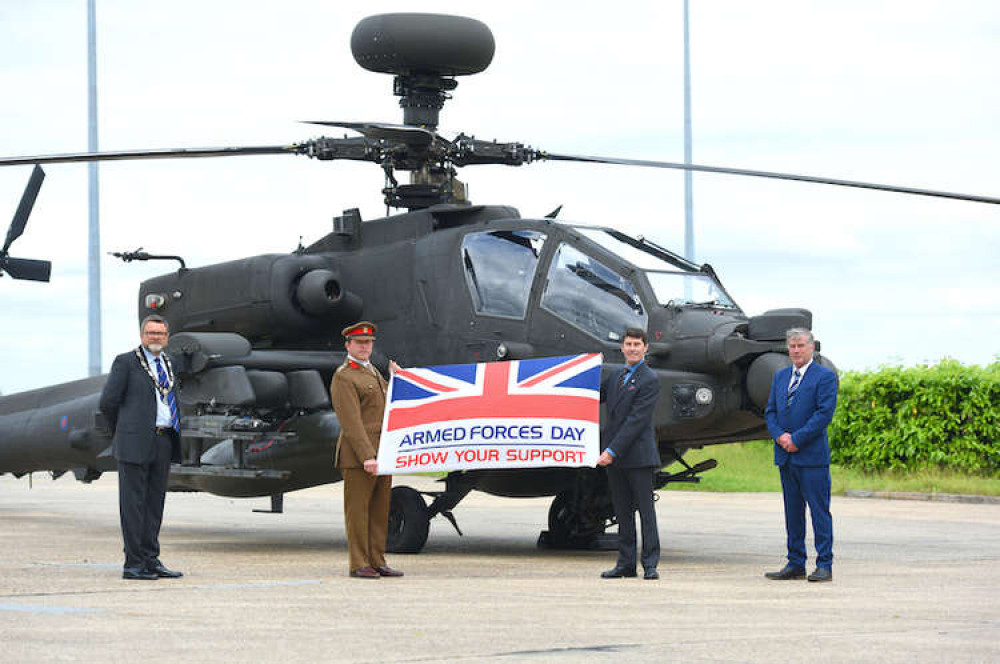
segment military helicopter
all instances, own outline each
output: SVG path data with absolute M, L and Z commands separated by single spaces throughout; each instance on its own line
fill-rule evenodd
M 171 470 L 172 488 L 239 497 L 271 496 L 273 511 L 281 511 L 283 493 L 340 480 L 332 461 L 332 444 L 340 429 L 325 388 L 343 357 L 340 328 L 362 317 L 379 324 L 378 365 L 391 357 L 404 366 L 494 361 L 598 351 L 615 360 L 622 330 L 629 325 L 650 330 L 650 362 L 662 385 L 655 425 L 663 464 L 680 461 L 683 471 L 658 474 L 658 485 L 696 479 L 716 463 L 685 464 L 684 452 L 705 445 L 753 440 L 766 436 L 761 416 L 774 370 L 787 363 L 783 332 L 792 326 L 812 327 L 812 313 L 800 308 L 773 309 L 755 317 L 744 314 L 709 264 L 698 265 L 650 241 L 610 228 L 556 221 L 558 210 L 541 219 L 523 219 L 514 207 L 473 205 L 457 175 L 460 167 L 490 164 L 518 166 L 548 160 L 719 172 L 995 203 L 993 198 L 800 175 L 545 152 L 517 142 L 484 141 L 462 133 L 450 140 L 437 132 L 439 113 L 462 77 L 482 72 L 491 63 L 495 46 L 489 27 L 470 18 L 426 14 L 389 14 L 365 18 L 355 29 L 350 43 L 356 62 L 369 71 L 393 75 L 393 91 L 403 109 L 403 123 L 319 122 L 357 135 L 270 146 L 87 153 L 0 159 L 0 165 L 255 155 L 298 155 L 320 160 L 368 161 L 384 170 L 384 203 L 407 212 L 365 221 L 356 208 L 343 211 L 326 237 L 288 254 L 269 254 L 195 268 L 185 266 L 141 283 L 137 314 L 161 313 L 171 324 L 170 352 L 182 381 L 184 462 Z M 441 514 L 459 528 L 452 510 L 473 490 L 509 497 L 553 496 L 545 545 L 594 547 L 614 519 L 604 474 L 595 468 L 452 472 L 428 498 L 406 485 L 393 489 L 389 550 L 412 553 L 424 548 L 430 519 Z M 0 398 L 0 473 L 71 472 L 86 483 L 115 468 L 108 434 L 96 411 L 102 376 Z M 140 251 L 120 253 L 125 262 L 176 258 Z M 26 213 L 12 223 L 24 230 Z

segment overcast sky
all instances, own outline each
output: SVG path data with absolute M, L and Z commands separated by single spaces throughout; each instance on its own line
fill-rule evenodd
M 300 119 L 403 121 L 388 76 L 366 72 L 354 64 L 348 42 L 355 23 L 368 14 L 414 10 L 471 15 L 489 24 L 498 45 L 492 66 L 481 75 L 463 78 L 441 116 L 441 134 L 522 142 L 555 152 L 683 161 L 682 3 L 678 0 L 552 3 L 382 2 L 179 0 L 159 4 L 98 0 L 100 146 L 104 150 L 286 144 L 323 134 Z M 810 174 L 1000 196 L 1000 5 L 990 0 L 844 0 L 840 2 L 691 0 L 694 162 Z M 807 306 L 827 355 L 843 370 L 937 361 L 943 356 L 986 365 L 1000 354 L 1000 207 L 796 183 L 695 174 L 696 260 L 711 263 L 748 315 L 783 306 Z M 382 172 L 372 164 L 313 162 L 300 156 L 264 157 L 103 164 L 100 171 L 102 252 L 132 250 L 182 254 L 190 268 L 256 254 L 289 251 L 329 233 L 332 216 L 357 206 L 365 219 L 381 216 Z M 48 285 L 0 279 L 0 389 L 7 394 L 83 377 L 87 370 L 87 166 L 52 165 L 25 235 L 14 246 L 14 256 L 52 259 L 53 279 Z M 0 3 L 0 156 L 83 151 L 87 148 L 86 0 L 8 1 Z M 515 205 L 525 217 L 539 217 L 562 203 L 561 219 L 612 226 L 683 251 L 683 176 L 675 171 L 545 162 L 522 168 L 482 167 L 462 171 L 474 202 Z M 124 264 L 107 256 L 102 260 L 103 364 L 136 343 L 137 286 L 142 280 L 172 269 L 165 264 Z M 31 168 L 0 168 L 0 220 L 12 217 Z

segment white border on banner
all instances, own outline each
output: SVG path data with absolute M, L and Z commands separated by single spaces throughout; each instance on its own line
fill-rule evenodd
M 554 467 L 595 467 L 599 454 L 599 424 L 594 422 L 562 419 L 487 419 L 454 420 L 398 430 L 381 436 L 378 457 L 379 474 L 407 474 L 458 470 Z

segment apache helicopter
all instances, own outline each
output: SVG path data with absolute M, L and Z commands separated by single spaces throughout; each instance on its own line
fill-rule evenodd
M 716 461 L 689 466 L 682 457 L 691 448 L 767 437 L 762 415 L 774 371 L 788 363 L 783 334 L 789 327 L 812 327 L 812 314 L 806 309 L 778 309 L 748 317 L 735 302 L 709 264 L 699 265 L 649 241 L 614 229 L 556 221 L 558 209 L 541 219 L 523 219 L 513 207 L 475 205 L 468 201 L 457 168 L 482 164 L 524 165 L 543 160 L 633 165 L 784 179 L 994 203 L 1000 199 L 809 176 L 663 162 L 558 154 L 460 134 L 450 141 L 437 132 L 439 114 L 460 76 L 482 73 L 492 61 L 495 45 L 488 26 L 471 18 L 427 14 L 392 14 L 367 17 L 356 26 L 350 42 L 355 61 L 367 70 L 394 75 L 393 91 L 403 109 L 403 124 L 331 122 L 316 123 L 354 131 L 359 136 L 315 139 L 291 145 L 87 153 L 0 159 L 0 166 L 91 161 L 283 154 L 374 162 L 385 171 L 385 204 L 407 212 L 365 222 L 354 208 L 335 218 L 332 232 L 308 247 L 189 269 L 179 257 L 135 252 L 116 254 L 123 260 L 179 259 L 180 268 L 140 284 L 138 318 L 157 312 L 168 320 L 172 334 L 168 351 L 181 380 L 184 461 L 171 469 L 172 488 L 239 497 L 271 496 L 271 511 L 281 512 L 283 493 L 340 480 L 331 458 L 339 427 L 326 387 L 345 354 L 338 330 L 362 317 L 379 324 L 376 364 L 384 368 L 391 357 L 404 366 L 498 361 L 597 351 L 617 360 L 622 330 L 632 325 L 649 330 L 649 363 L 662 383 L 655 428 L 664 465 L 680 461 L 683 471 L 657 474 L 657 489 L 672 481 L 694 481 Z M 582 468 L 451 472 L 429 502 L 410 486 L 393 488 L 388 549 L 416 553 L 426 544 L 429 520 L 440 513 L 459 529 L 452 511 L 472 489 L 509 497 L 554 496 L 542 542 L 551 546 L 595 546 L 614 518 L 603 469 Z M 86 483 L 117 467 L 97 405 L 105 375 L 0 398 L 0 471 L 20 475 L 47 469 L 55 478 L 69 470 Z M 35 175 L 13 221 L 0 261 L 0 270 L 17 279 L 27 262 L 6 256 L 11 243 L 23 230 L 42 175 Z M 410 183 L 399 183 L 398 171 L 410 171 Z M 603 371 L 619 371 L 622 364 L 608 361 Z

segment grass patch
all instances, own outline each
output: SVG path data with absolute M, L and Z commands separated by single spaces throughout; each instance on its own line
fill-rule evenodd
M 750 443 L 714 445 L 687 453 L 684 459 L 691 465 L 711 457 L 718 461 L 718 467 L 702 474 L 700 484 L 674 483 L 667 486 L 668 490 L 685 490 L 723 492 L 777 492 L 781 490 L 778 470 L 773 464 L 773 444 L 769 441 L 755 441 Z M 985 495 L 1000 496 L 1000 479 L 958 473 L 954 471 L 932 468 L 919 471 L 868 473 L 834 464 L 831 468 L 833 494 L 842 494 L 847 490 L 864 490 Z M 678 472 L 682 467 L 676 463 L 667 467 L 670 472 Z

